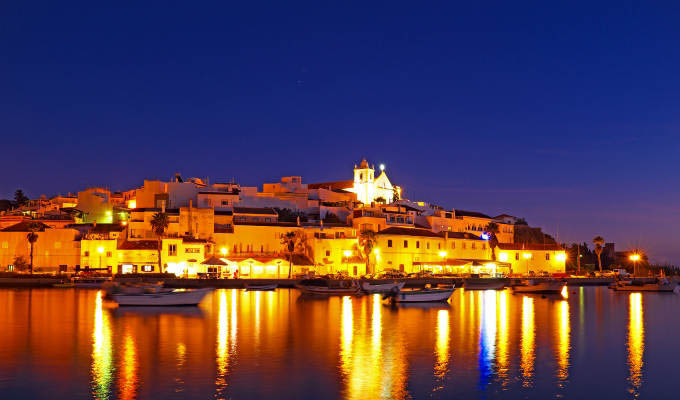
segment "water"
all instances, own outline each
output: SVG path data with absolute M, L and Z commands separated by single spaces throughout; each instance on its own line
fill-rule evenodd
M 240 290 L 218 290 L 208 296 L 198 309 L 118 309 L 102 300 L 100 291 L 68 289 L 0 290 L 0 399 L 157 398 L 300 399 L 455 398 L 569 398 L 677 398 L 677 364 L 680 359 L 680 296 L 671 294 L 622 294 L 603 288 L 569 288 L 569 299 L 514 295 L 509 291 L 456 291 L 447 305 L 397 307 L 384 306 L 378 296 L 306 299 L 293 289 L 273 292 L 247 292 Z

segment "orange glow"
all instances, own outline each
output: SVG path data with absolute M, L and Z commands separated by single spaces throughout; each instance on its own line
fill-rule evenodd
M 136 200 L 132 199 L 134 200 L 128 200 L 128 201 L 127 205 L 129 209 L 135 209 L 136 207 Z
M 642 384 L 642 378 L 644 347 L 644 321 L 642 295 L 641 293 L 630 293 L 629 306 L 628 345 L 628 361 L 630 373 L 629 379 L 632 393 L 637 394 Z
M 137 373 L 137 352 L 135 343 L 131 333 L 127 332 L 123 340 L 123 353 L 121 363 L 122 361 L 119 383 L 120 398 L 127 400 L 135 399 L 137 395 L 138 378 Z
M 560 381 L 566 381 L 569 375 L 568 369 L 569 365 L 570 339 L 570 322 L 569 305 L 568 301 L 564 300 L 557 304 L 557 320 L 558 325 L 556 350 L 557 366 L 557 376 Z
M 640 256 L 640 255 L 636 253 L 637 254 L 633 254 L 629 256 L 629 259 L 633 261 L 639 261 L 641 257 Z
M 523 379 L 523 386 L 528 387 L 533 385 L 534 366 L 535 356 L 535 342 L 534 309 L 533 298 L 524 296 L 522 303 L 522 313 L 521 342 L 520 349 L 521 355 L 520 368 Z
M 102 291 L 98 291 L 95 302 L 95 310 L 93 335 L 92 362 L 92 371 L 94 383 L 93 396 L 96 399 L 108 399 L 110 396 L 110 388 L 113 378 L 113 364 L 111 335 L 111 330 L 109 316 L 103 309 Z

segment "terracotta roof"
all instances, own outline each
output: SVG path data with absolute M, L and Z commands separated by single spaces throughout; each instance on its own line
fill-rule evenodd
M 436 237 L 442 237 L 439 235 L 429 230 L 416 228 L 391 227 L 378 231 L 378 234 L 383 235 L 400 235 L 413 236 Z
M 205 239 L 202 239 L 184 236 L 182 239 L 183 243 L 205 243 L 209 242 Z
M 248 214 L 269 215 L 278 215 L 274 209 L 270 208 L 264 208 L 244 207 L 234 207 L 234 211 L 232 211 L 236 214 Z
M 26 232 L 35 231 L 42 232 L 46 229 L 50 229 L 49 226 L 41 222 L 28 220 L 29 221 L 23 221 L 5 228 L 0 231 L 7 232 Z
M 499 243 L 498 247 L 503 250 L 517 250 L 550 251 L 559 251 L 564 249 L 561 245 L 555 244 L 542 244 L 528 243 L 524 244 L 520 243 Z
M 201 264 L 208 265 L 220 265 L 224 266 L 228 265 L 227 263 L 221 260 L 221 259 L 214 256 L 211 256 L 211 257 L 202 262 Z
M 458 239 L 479 240 L 484 240 L 479 237 L 479 236 L 466 232 L 453 232 L 449 231 L 448 234 L 448 238 L 451 239 Z M 446 237 L 446 231 L 445 231 L 438 233 L 442 237 Z
M 319 188 L 334 190 L 339 190 L 353 188 L 354 184 L 354 180 L 344 180 L 342 181 L 334 181 L 308 184 L 308 189 L 321 189 Z
M 94 225 L 93 224 L 89 230 L 89 232 L 94 233 L 120 232 L 124 230 L 125 227 L 119 224 L 99 224 Z
M 233 227 L 229 227 L 225 224 L 214 224 L 214 233 L 233 233 Z
M 491 217 L 485 214 L 478 212 L 455 209 L 454 211 L 456 216 L 464 216 L 482 218 L 491 219 Z
M 158 242 L 154 240 L 140 240 L 138 241 L 128 241 L 121 243 L 118 247 L 119 250 L 158 250 Z

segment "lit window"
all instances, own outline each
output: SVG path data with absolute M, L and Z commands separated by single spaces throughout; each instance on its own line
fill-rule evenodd
M 520 258 L 519 252 L 515 253 L 515 260 L 519 260 Z
M 142 267 L 142 271 L 145 272 L 152 272 L 154 268 L 153 265 L 143 265 Z
M 106 253 L 106 257 L 111 257 L 112 255 L 111 251 L 107 251 Z

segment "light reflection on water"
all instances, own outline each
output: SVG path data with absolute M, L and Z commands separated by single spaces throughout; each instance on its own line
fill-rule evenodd
M 448 304 L 391 307 L 385 304 L 380 295 L 323 299 L 299 299 L 298 291 L 250 292 L 239 290 L 217 290 L 197 309 L 115 309 L 98 291 L 54 290 L 14 291 L 0 290 L 0 301 L 15 308 L 11 310 L 0 309 L 0 323 L 4 330 L 4 340 L 0 342 L 0 390 L 5 398 L 62 398 L 129 399 L 140 398 L 297 398 L 396 399 L 436 397 L 508 398 L 587 397 L 593 391 L 591 376 L 610 390 L 628 391 L 634 398 L 657 388 L 646 384 L 654 347 L 645 341 L 654 309 L 665 310 L 680 306 L 679 296 L 650 294 L 616 294 L 604 288 L 585 288 L 570 299 L 515 295 L 510 291 L 456 291 Z M 669 359 L 669 365 L 656 366 L 657 375 L 670 372 L 678 355 L 674 347 L 663 345 L 656 360 Z M 669 337 L 680 335 L 680 324 L 666 314 L 659 314 Z M 88 371 L 84 377 L 71 373 L 61 377 L 57 371 L 70 369 Z M 611 311 L 602 315 L 591 305 L 599 303 Z M 38 390 L 40 381 L 50 385 L 54 393 Z M 596 332 L 602 332 L 607 341 L 592 339 Z M 80 386 L 86 389 L 79 395 L 69 388 Z M 608 357 L 589 358 L 594 352 Z M 596 316 L 608 317 L 606 325 Z M 616 372 L 625 367 L 626 377 Z M 61 339 L 56 347 L 54 337 L 73 339 Z

